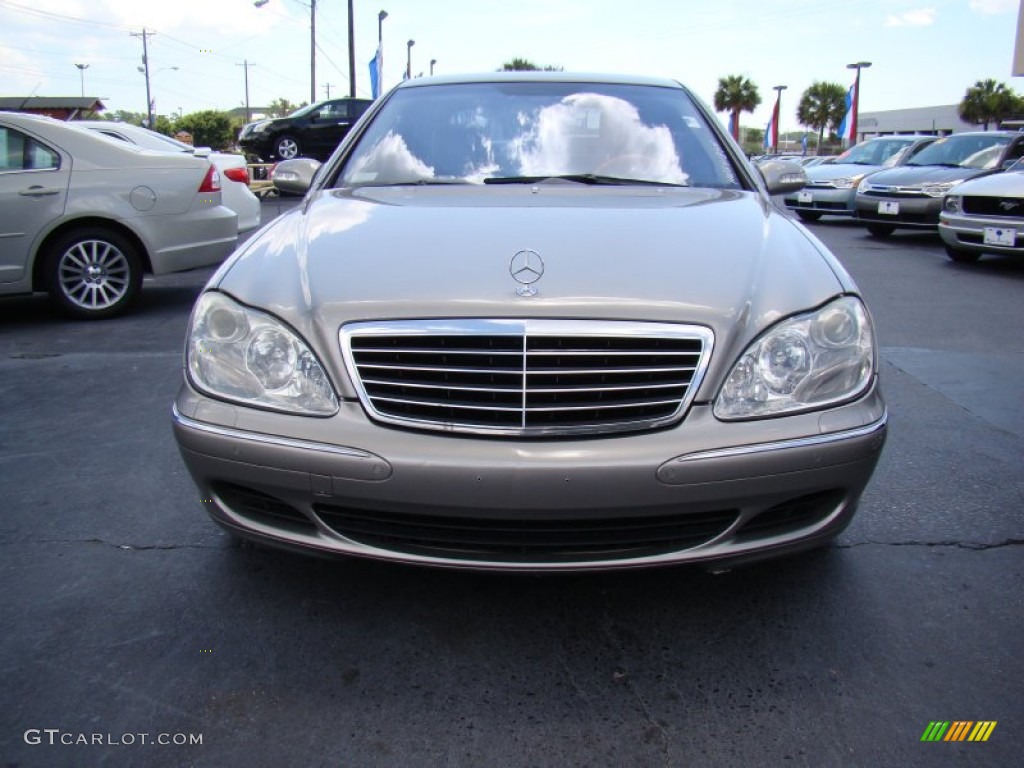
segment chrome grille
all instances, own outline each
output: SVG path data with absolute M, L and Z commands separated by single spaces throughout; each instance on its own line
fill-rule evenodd
M 364 406 L 372 417 L 385 422 L 444 431 L 532 436 L 615 432 L 655 428 L 681 419 L 706 369 L 713 340 L 710 330 L 696 326 L 627 322 L 480 319 L 357 323 L 343 327 L 341 337 L 343 354 Z

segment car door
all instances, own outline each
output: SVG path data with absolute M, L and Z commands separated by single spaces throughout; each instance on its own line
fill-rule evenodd
M 31 248 L 41 230 L 64 213 L 71 170 L 70 158 L 42 142 L 11 126 L 0 123 L 0 284 L 16 282 L 25 277 Z
M 332 153 L 353 123 L 349 102 L 345 100 L 338 100 L 324 103 L 308 127 L 309 137 L 308 145 L 314 156 L 320 159 L 324 159 Z

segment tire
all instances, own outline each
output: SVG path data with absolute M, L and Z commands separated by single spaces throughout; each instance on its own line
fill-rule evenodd
M 957 263 L 974 263 L 980 258 L 980 254 L 956 249 L 946 244 L 945 248 L 947 255 L 951 260 Z
M 137 246 L 120 234 L 101 227 L 89 227 L 70 231 L 62 235 L 49 246 L 45 259 L 44 271 L 49 295 L 63 313 L 78 319 L 102 319 L 112 317 L 125 311 L 136 298 L 142 283 L 142 260 Z
M 873 237 L 886 238 L 892 235 L 896 228 L 894 225 L 888 224 L 870 223 L 866 225 L 869 232 Z
M 301 150 L 298 141 L 290 136 L 285 135 L 276 139 L 274 143 L 274 148 L 276 156 L 279 160 L 286 160 L 293 159 L 300 156 Z
M 810 212 L 801 210 L 797 210 L 796 212 L 798 216 L 802 221 L 807 222 L 816 222 L 821 218 L 822 214 L 817 212 Z

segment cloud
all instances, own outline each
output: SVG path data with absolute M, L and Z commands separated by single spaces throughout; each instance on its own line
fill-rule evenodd
M 971 0 L 969 6 L 971 11 L 985 15 L 995 15 L 1018 10 L 1019 6 L 1018 0 Z
M 887 16 L 885 22 L 884 26 L 889 27 L 920 27 L 933 25 L 935 21 L 936 8 L 921 8 Z
M 141 3 L 136 0 L 104 0 L 107 12 L 118 24 L 134 27 L 146 27 L 165 33 L 194 36 L 200 47 L 209 44 L 210 49 L 216 50 L 218 43 L 225 43 L 225 30 L 230 30 L 232 39 L 245 35 L 269 34 L 282 20 L 291 21 L 290 3 L 278 0 L 266 8 L 256 9 L 251 0 L 173 0 L 169 2 L 153 2 Z

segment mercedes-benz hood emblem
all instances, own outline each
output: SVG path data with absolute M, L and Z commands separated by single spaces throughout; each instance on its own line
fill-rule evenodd
M 534 285 L 544 273 L 544 262 L 536 251 L 526 249 L 517 252 L 513 257 L 510 263 L 509 270 L 511 275 L 520 285 L 516 292 L 522 296 L 529 296 L 536 295 L 537 289 Z

